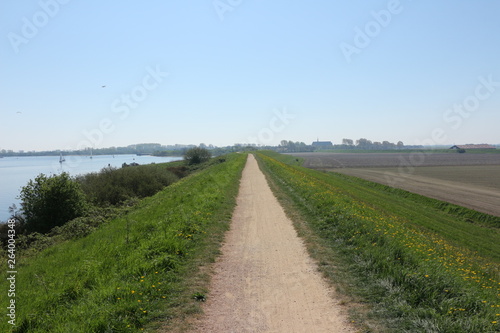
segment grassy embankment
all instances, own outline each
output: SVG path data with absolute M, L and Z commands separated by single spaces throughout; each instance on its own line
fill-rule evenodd
M 222 161 L 189 176 L 168 187 L 151 197 L 144 199 L 126 214 L 107 223 L 86 237 L 52 246 L 39 253 L 34 257 L 18 258 L 16 286 L 16 326 L 13 332 L 125 332 L 146 329 L 170 322 L 189 313 L 200 311 L 195 298 L 203 299 L 205 282 L 198 271 L 199 266 L 214 259 L 231 216 L 246 155 L 240 154 L 230 154 Z M 0 324 L 0 331 L 7 332 L 12 328 L 5 315 Z M 5 294 L 9 288 L 4 273 L 0 285 L 0 291 Z M 2 297 L 0 306 L 5 310 L 9 299 Z
M 308 238 L 311 253 L 319 262 L 322 269 L 343 293 L 352 295 L 357 301 L 367 305 L 368 311 L 354 316 L 367 331 L 422 332 L 494 332 L 500 330 L 500 230 L 492 226 L 480 226 L 469 223 L 455 211 L 447 212 L 422 199 L 410 196 L 404 196 L 380 185 L 369 187 L 369 182 L 332 173 L 319 172 L 297 166 L 300 162 L 296 158 L 272 153 L 258 153 L 261 167 L 270 180 L 274 190 L 297 224 L 299 231 Z

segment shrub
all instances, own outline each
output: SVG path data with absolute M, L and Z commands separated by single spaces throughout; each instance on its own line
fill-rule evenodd
M 194 147 L 186 151 L 184 158 L 187 164 L 191 165 L 194 164 L 199 164 L 208 161 L 211 157 L 211 153 L 207 149 L 198 147 Z
M 110 167 L 104 168 L 99 173 L 90 173 L 77 178 L 90 202 L 100 206 L 117 205 L 122 203 L 134 197 L 141 198 L 153 195 L 165 187 L 178 180 L 177 176 L 165 168 L 158 166 L 136 166 L 132 167 L 126 167 L 119 169 Z
M 60 226 L 68 221 L 83 215 L 87 208 L 85 196 L 81 189 L 80 184 L 70 178 L 68 173 L 59 174 L 48 177 L 42 173 L 34 179 L 36 180 L 30 180 L 27 185 L 22 188 L 20 194 L 22 215 L 25 217 L 25 227 L 28 232 L 37 232 L 44 233 L 56 226 Z

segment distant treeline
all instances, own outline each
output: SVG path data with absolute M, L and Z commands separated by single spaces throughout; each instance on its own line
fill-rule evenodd
M 348 148 L 357 149 L 398 149 L 409 148 L 401 141 L 396 142 L 398 143 L 393 143 L 388 141 L 376 142 L 378 141 L 373 142 L 365 138 L 360 138 L 355 142 L 351 139 L 343 139 L 342 144 L 337 146 L 339 146 L 344 149 Z M 422 148 L 422 146 L 418 146 L 417 148 Z
M 365 138 L 361 138 L 355 141 L 351 139 L 343 139 L 341 144 L 334 144 L 330 141 L 320 141 L 314 142 L 310 145 L 308 145 L 303 142 L 297 142 L 282 140 L 279 146 L 270 149 L 280 152 L 310 152 L 320 150 L 382 150 L 417 149 L 421 149 L 425 147 L 413 145 L 411 146 L 406 145 L 401 141 L 394 143 L 388 141 L 378 142 L 377 141 L 373 142 Z
M 85 156 L 96 155 L 106 155 L 135 154 L 142 155 L 165 156 L 183 156 L 188 150 L 198 146 L 194 145 L 182 145 L 178 144 L 165 146 L 157 143 L 151 143 L 147 144 L 139 144 L 122 147 L 97 148 L 81 150 L 63 150 L 41 151 L 21 151 L 15 152 L 11 150 L 0 149 L 0 157 L 27 156 L 59 156 L 60 154 L 67 155 Z M 200 144 L 199 147 L 209 150 L 213 156 L 223 155 L 228 153 L 246 150 L 255 150 L 258 148 L 254 145 L 250 145 L 236 144 L 232 146 L 222 147 L 217 147 L 210 145 Z
M 411 145 L 404 145 L 402 141 L 395 143 L 387 141 L 378 142 L 369 140 L 365 138 L 361 138 L 357 140 L 347 139 L 343 139 L 341 144 L 335 144 L 330 141 L 315 142 L 308 144 L 302 142 L 287 140 L 282 140 L 279 145 L 270 145 L 242 144 L 238 143 L 231 146 L 219 147 L 211 145 L 200 144 L 199 147 L 209 150 L 213 156 L 223 155 L 229 153 L 242 151 L 271 150 L 279 152 L 311 152 L 319 150 L 341 149 L 382 150 L 405 149 L 420 149 L 424 148 L 423 146 Z M 33 151 L 27 152 L 23 151 L 15 152 L 11 150 L 0 150 L 0 157 L 21 156 L 45 156 L 74 155 L 86 156 L 93 155 L 108 155 L 131 154 L 161 156 L 183 156 L 186 151 L 197 146 L 195 145 L 162 145 L 158 143 L 148 143 L 131 145 L 125 147 L 118 147 L 100 148 L 80 150 L 59 150 L 35 152 Z
M 90 148 L 83 150 L 62 150 L 42 151 L 38 152 L 32 151 L 27 152 L 23 151 L 15 152 L 11 150 L 0 150 L 0 156 L 6 157 L 15 156 L 59 156 L 60 154 L 67 155 L 78 155 L 82 156 L 99 155 L 113 155 L 128 154 L 151 155 L 155 154 L 157 152 L 170 156 L 182 156 L 186 150 L 196 146 L 192 145 L 181 145 L 163 146 L 160 144 L 153 143 L 151 144 L 142 144 L 132 145 L 124 147 L 95 148 L 91 149 Z

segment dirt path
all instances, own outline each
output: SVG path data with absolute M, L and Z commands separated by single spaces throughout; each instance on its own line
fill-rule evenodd
M 342 306 L 332 299 L 332 293 L 318 272 L 314 263 L 309 257 L 292 224 L 271 191 L 263 174 L 259 169 L 255 158 L 250 155 L 243 173 L 240 189 L 230 231 L 227 233 L 221 256 L 215 265 L 215 273 L 204 309 L 205 316 L 193 324 L 197 332 L 233 332 L 237 333 L 250 332 L 301 332 L 355 332 L 349 325 Z

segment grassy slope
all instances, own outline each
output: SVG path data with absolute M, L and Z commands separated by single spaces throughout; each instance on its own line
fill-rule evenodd
M 434 207 L 424 200 L 405 198 L 396 192 L 386 191 L 377 186 L 370 187 L 366 181 L 295 167 L 291 167 L 260 155 L 261 166 L 273 184 L 274 189 L 292 216 L 305 221 L 308 237 L 313 239 L 312 252 L 326 273 L 343 290 L 355 295 L 371 307 L 370 314 L 360 319 L 367 324 L 372 316 L 386 326 L 378 331 L 412 332 L 416 331 L 441 332 L 493 332 L 499 329 L 497 323 L 500 304 L 498 281 L 500 249 L 498 229 L 481 227 L 467 223 L 455 214 L 450 214 Z M 296 164 L 292 158 L 274 154 L 265 154 L 286 163 Z M 376 325 L 371 325 L 370 331 L 377 331 Z
M 188 283 L 200 264 L 213 259 L 230 220 L 246 155 L 233 154 L 226 157 L 226 161 L 190 176 L 174 184 L 152 197 L 145 199 L 129 213 L 105 225 L 87 237 L 48 248 L 36 257 L 20 261 L 17 266 L 18 271 L 16 284 L 17 326 L 15 332 L 109 332 L 133 331 L 150 326 L 152 322 L 173 319 L 190 311 L 197 311 L 189 294 L 192 290 Z M 3 319 L 0 323 L 0 331 L 5 332 L 10 326 Z M 6 278 L 0 280 L 0 290 L 7 290 Z M 2 296 L 1 307 L 5 309 L 7 300 Z
M 477 214 L 485 217 L 490 224 L 486 227 L 479 227 L 473 223 L 468 222 L 468 218 L 460 217 L 461 213 L 473 215 L 472 210 L 454 205 L 442 203 L 443 207 L 439 206 L 440 200 L 429 200 L 425 197 L 400 190 L 394 190 L 386 186 L 375 184 L 358 178 L 341 175 L 334 173 L 323 173 L 316 176 L 320 179 L 339 188 L 354 199 L 364 202 L 371 207 L 386 214 L 397 214 L 410 220 L 413 225 L 428 231 L 437 233 L 442 237 L 452 242 L 458 246 L 465 247 L 483 256 L 500 263 L 500 225 L 496 223 L 497 227 L 493 227 L 493 220 L 498 221 L 499 219 L 486 214 Z M 453 206 L 457 212 L 445 212 Z

